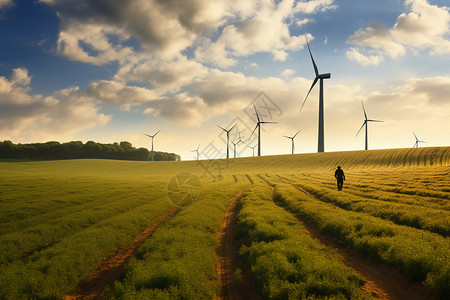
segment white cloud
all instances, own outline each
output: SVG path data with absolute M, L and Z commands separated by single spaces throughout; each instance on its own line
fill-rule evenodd
M 80 0 L 74 3 L 63 0 L 39 0 L 55 9 L 61 21 L 57 52 L 73 60 L 99 65 L 116 61 L 125 64 L 136 59 L 136 50 L 127 43 L 133 36 L 139 40 L 143 53 L 164 60 L 170 60 L 181 55 L 183 50 L 190 49 L 194 50 L 196 59 L 201 62 L 227 68 L 236 64 L 239 57 L 246 56 L 259 52 L 271 53 L 276 61 L 285 61 L 289 51 L 301 49 L 304 45 L 303 39 L 290 33 L 289 27 L 296 14 L 301 13 L 312 14 L 321 11 L 335 9 L 334 0 L 313 0 L 305 2 L 297 2 L 293 0 L 272 1 L 268 0 L 219 0 L 215 1 L 203 0 L 190 1 L 170 0 L 126 0 L 115 3 L 105 0 L 88 1 Z M 305 24 L 313 19 L 305 19 L 297 24 Z
M 313 21 L 313 20 L 309 18 L 304 18 L 306 19 L 303 19 L 296 21 L 296 25 L 299 27 L 301 27 Z
M 381 25 L 378 24 L 368 28 L 359 30 L 349 38 L 348 42 L 356 45 L 362 47 L 368 47 L 374 49 L 380 50 L 380 52 L 388 55 L 393 58 L 396 58 L 404 55 L 406 51 L 403 45 L 397 42 L 393 39 L 392 34 Z
M 310 14 L 315 13 L 318 11 L 322 11 L 333 10 L 337 9 L 338 6 L 334 4 L 334 0 L 317 0 L 313 1 L 299 1 L 296 5 L 295 9 L 304 13 Z
M 106 103 L 111 103 L 116 105 L 120 107 L 125 110 L 129 110 L 131 106 L 141 105 L 150 102 L 159 98 L 159 96 L 152 90 L 140 87 L 132 86 L 127 86 L 121 82 L 101 80 L 102 81 L 96 81 L 91 83 L 86 90 L 86 94 L 91 97 Z
M 177 93 L 182 87 L 190 84 L 199 78 L 203 77 L 208 73 L 208 69 L 201 64 L 193 60 L 189 60 L 184 56 L 178 56 L 170 60 L 163 60 L 155 58 L 150 58 L 142 54 L 139 58 L 122 65 L 114 77 L 114 80 L 124 82 L 134 81 L 139 82 L 148 82 L 156 93 L 162 95 L 168 93 Z
M 353 60 L 364 66 L 373 65 L 375 66 L 380 64 L 384 59 L 385 58 L 381 55 L 371 55 L 367 56 L 359 52 L 359 50 L 355 48 L 349 48 L 351 49 L 346 52 L 346 56 L 349 60 Z
M 348 42 L 361 48 L 353 48 L 347 52 L 347 58 L 356 60 L 364 65 L 374 64 L 375 61 L 380 61 L 385 55 L 395 59 L 405 55 L 407 51 L 416 52 L 420 50 L 429 49 L 432 54 L 437 54 L 442 55 L 450 53 L 450 42 L 448 33 L 450 30 L 450 7 L 433 5 L 429 4 L 427 0 L 405 0 L 405 6 L 410 9 L 410 13 L 402 13 L 397 19 L 396 23 L 391 29 L 387 29 L 379 24 L 359 30 L 349 37 Z M 369 57 L 361 53 L 361 51 L 376 52 L 376 54 Z
M 200 126 L 202 123 L 210 118 L 212 109 L 208 107 L 200 97 L 191 95 L 187 93 L 181 93 L 170 99 L 163 99 L 151 102 L 148 108 L 144 110 L 144 113 L 156 117 L 160 117 L 171 120 L 183 125 L 194 126 Z
M 295 70 L 289 69 L 285 69 L 281 74 L 284 78 L 288 78 L 292 76 L 295 72 Z
M 287 51 L 294 51 L 300 49 L 304 46 L 305 42 L 303 38 L 298 36 L 291 36 L 287 19 L 293 17 L 295 13 L 301 10 L 294 5 L 294 1 L 285 0 L 276 4 L 270 1 L 261 1 L 260 6 L 255 8 L 252 17 L 234 22 L 224 27 L 218 39 L 214 42 L 209 42 L 206 47 L 202 45 L 196 53 L 196 57 L 199 61 L 213 63 L 222 67 L 226 67 L 237 63 L 232 57 L 238 57 L 247 56 L 259 52 L 267 52 L 273 55 L 274 60 L 283 61 L 287 58 Z M 209 49 L 212 49 L 209 56 L 205 56 Z
M 71 88 L 58 91 L 48 97 L 44 97 L 40 95 L 31 94 L 29 86 L 31 77 L 28 74 L 28 70 L 19 68 L 13 70 L 10 80 L 4 77 L 0 77 L 0 133 L 4 138 L 13 140 L 20 139 L 33 140 L 66 139 L 74 134 L 83 130 L 105 125 L 112 118 L 98 112 L 99 108 L 95 103 L 93 99 L 80 92 L 77 88 Z
M 26 86 L 30 84 L 31 80 L 31 78 L 28 73 L 28 70 L 23 68 L 16 68 L 12 70 L 11 79 L 11 83 L 15 85 Z

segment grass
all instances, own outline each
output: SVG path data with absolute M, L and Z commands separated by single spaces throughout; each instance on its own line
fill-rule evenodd
M 239 215 L 240 236 L 244 243 L 240 251 L 245 258 L 267 299 L 353 299 L 371 299 L 371 297 L 362 293 L 359 287 L 364 281 L 356 272 L 340 263 L 337 253 L 333 249 L 325 248 L 308 236 L 303 226 L 288 213 L 273 203 L 268 186 L 258 185 L 240 201 L 242 208 Z
M 300 192 L 292 186 L 280 184 L 277 189 L 276 199 L 280 204 L 285 206 L 291 211 L 300 215 L 314 224 L 322 230 L 338 238 L 342 243 L 355 249 L 364 255 L 368 256 L 375 260 L 399 267 L 412 281 L 424 281 L 430 287 L 443 296 L 449 294 L 450 281 L 448 281 L 450 272 L 449 254 L 450 244 L 449 239 L 430 232 L 404 226 L 400 226 L 372 216 L 358 212 L 348 211 L 321 201 L 312 196 Z
M 176 217 L 161 226 L 148 241 L 144 243 L 133 261 L 128 266 L 123 276 L 124 280 L 114 286 L 107 296 L 111 299 L 212 299 L 217 289 L 215 278 L 215 247 L 218 243 L 215 235 L 221 223 L 228 201 L 241 189 L 245 187 L 242 183 L 236 182 L 229 176 L 218 182 L 211 182 L 204 190 L 204 198 L 183 210 Z
M 214 269 L 214 248 L 218 242 L 215 235 L 228 201 L 239 189 L 248 188 L 247 196 L 241 201 L 240 232 L 245 241 L 240 252 L 250 265 L 266 298 L 301 297 L 358 297 L 360 280 L 350 269 L 341 266 L 333 251 L 321 248 L 305 235 L 300 223 L 269 199 L 271 185 L 277 187 L 278 203 L 316 224 L 321 229 L 334 235 L 346 244 L 377 261 L 399 267 L 412 280 L 421 281 L 445 300 L 450 294 L 449 248 L 450 147 L 357 151 L 273 156 L 197 162 L 147 162 L 92 160 L 43 161 L 39 162 L 7 161 L 0 162 L 0 299 L 48 299 L 61 297 L 87 278 L 98 263 L 111 252 L 132 240 L 134 236 L 157 217 L 170 209 L 172 204 L 167 197 L 167 185 L 173 176 L 180 173 L 190 173 L 199 176 L 203 190 L 203 200 L 188 207 L 171 220 L 162 224 L 144 244 L 129 265 L 123 278 L 110 289 L 108 296 L 116 299 L 149 298 L 210 299 L 217 290 Z M 343 167 L 347 178 L 342 192 L 335 191 L 334 168 L 339 164 Z M 326 272 L 328 264 L 341 271 Z M 303 257 L 316 257 L 307 261 Z

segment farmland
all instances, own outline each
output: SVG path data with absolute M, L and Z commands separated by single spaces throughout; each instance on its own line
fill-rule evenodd
M 152 230 L 123 263 L 122 274 L 101 288 L 104 297 L 111 299 L 231 299 L 224 286 L 228 284 L 234 289 L 245 289 L 249 280 L 255 284 L 255 298 L 278 299 L 328 298 L 345 299 L 368 299 L 377 298 L 406 299 L 412 295 L 428 298 L 448 298 L 450 294 L 450 147 L 361 151 L 273 156 L 212 161 L 150 162 L 96 160 L 29 161 L 0 161 L 0 299 L 51 299 L 82 294 L 83 288 L 99 267 L 121 248 L 131 244 L 136 236 L 153 224 Z M 195 197 L 179 202 L 172 196 L 184 195 L 170 184 L 192 176 L 197 180 L 189 186 L 196 189 Z M 223 245 L 219 233 L 224 225 L 224 217 L 231 214 L 233 218 L 233 238 L 226 240 L 234 245 L 224 252 L 219 251 Z M 336 165 L 341 165 L 347 175 L 343 191 L 337 191 L 333 174 Z M 231 263 L 222 266 L 217 254 L 230 257 Z M 381 276 L 367 271 L 372 268 L 386 271 Z M 228 283 L 218 278 L 229 276 Z

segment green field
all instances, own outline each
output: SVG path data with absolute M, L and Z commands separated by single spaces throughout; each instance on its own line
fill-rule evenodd
M 102 160 L 18 161 L 0 161 L 0 299 L 58 299 L 70 294 L 77 285 L 87 280 L 99 264 L 111 253 L 132 241 L 134 237 L 156 219 L 174 207 L 174 198 L 169 199 L 173 177 L 182 173 L 195 175 L 199 179 L 201 190 L 192 203 L 184 201 L 180 212 L 160 225 L 141 246 L 125 268 L 122 277 L 106 290 L 104 297 L 111 299 L 211 299 L 220 292 L 215 273 L 215 248 L 218 244 L 217 234 L 229 200 L 240 191 L 246 190 L 239 201 L 238 234 L 235 240 L 240 256 L 256 281 L 260 294 L 267 299 L 372 299 L 371 295 L 362 290 L 365 280 L 358 272 L 343 264 L 334 249 L 325 247 L 305 233 L 304 222 L 336 240 L 339 245 L 357 252 L 374 262 L 397 269 L 411 282 L 420 282 L 438 298 L 450 299 L 450 147 L 425 148 L 337 152 L 242 158 L 215 161 L 145 162 Z M 337 164 L 347 173 L 343 191 L 337 191 L 333 175 Z

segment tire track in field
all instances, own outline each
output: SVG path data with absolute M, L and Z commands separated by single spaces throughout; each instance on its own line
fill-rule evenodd
M 79 284 L 70 294 L 65 296 L 65 300 L 86 299 L 101 299 L 105 288 L 119 279 L 127 262 L 136 252 L 138 248 L 146 239 L 150 237 L 155 230 L 161 223 L 174 216 L 180 211 L 180 208 L 176 207 L 163 214 L 158 217 L 148 226 L 135 237 L 132 242 L 121 247 L 109 255 L 98 265 L 88 280 Z
M 392 267 L 385 264 L 375 263 L 368 258 L 363 256 L 356 251 L 352 249 L 340 246 L 338 239 L 328 234 L 321 233 L 319 229 L 312 223 L 306 220 L 297 214 L 291 211 L 281 203 L 275 200 L 275 192 L 276 188 L 273 188 L 271 196 L 275 204 L 281 207 L 291 214 L 303 225 L 308 236 L 319 241 L 324 247 L 333 248 L 339 253 L 342 263 L 347 266 L 354 269 L 359 275 L 365 279 L 365 284 L 361 286 L 361 289 L 368 294 L 380 299 L 387 300 L 408 300 L 415 299 L 428 300 L 437 299 L 429 290 L 420 283 L 409 283 L 408 281 L 398 268 Z
M 243 263 L 239 258 L 238 249 L 234 241 L 235 235 L 238 229 L 237 222 L 237 215 L 239 210 L 237 206 L 238 201 L 242 196 L 245 190 L 240 190 L 230 201 L 227 208 L 221 225 L 216 235 L 219 240 L 219 244 L 216 248 L 216 273 L 218 285 L 221 289 L 214 297 L 215 300 L 229 300 L 234 299 L 238 300 L 249 299 L 262 299 L 256 284 L 248 270 L 243 267 Z M 241 272 L 235 272 L 239 269 Z

